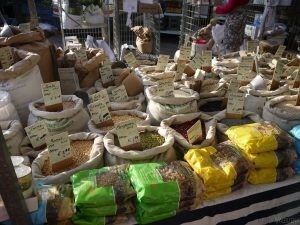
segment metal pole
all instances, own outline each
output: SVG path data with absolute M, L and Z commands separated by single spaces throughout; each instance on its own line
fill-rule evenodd
M 11 161 L 9 152 L 7 148 L 6 144 L 1 128 L 0 129 L 0 193 L 2 198 L 8 214 L 13 225 L 29 225 L 33 224 L 27 214 L 27 210 L 22 192 L 21 191 L 15 171 L 13 165 Z

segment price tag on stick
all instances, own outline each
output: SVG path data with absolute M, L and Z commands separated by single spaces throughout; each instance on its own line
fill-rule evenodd
M 180 50 L 179 60 L 188 61 L 190 57 L 191 49 L 191 47 L 189 46 L 182 46 L 181 45 Z
M 14 60 L 12 52 L 11 47 L 8 46 L 0 48 L 0 63 L 3 69 L 6 69 L 10 67 L 14 62 Z
M 281 58 L 284 51 L 285 51 L 286 47 L 287 46 L 280 45 L 277 50 L 274 56 L 274 58 Z
M 103 90 L 102 90 L 94 94 L 90 95 L 90 101 L 91 103 L 101 100 L 106 103 L 107 107 L 110 108 L 111 106 L 108 94 L 106 89 L 105 89 Z
M 248 41 L 247 44 L 247 52 L 251 52 L 250 53 L 252 52 L 255 53 L 257 50 L 258 42 L 256 41 Z
M 164 97 L 168 97 L 173 96 L 174 91 L 173 78 L 169 78 L 171 79 L 167 79 L 159 80 L 158 83 L 157 90 L 156 94 L 159 96 Z
M 77 55 L 77 59 L 81 61 L 81 63 L 85 64 L 88 60 L 86 52 L 86 50 L 82 48 L 83 49 L 79 49 L 75 51 L 76 57 Z
M 277 63 L 274 71 L 272 80 L 270 90 L 271 91 L 278 89 L 280 84 L 281 77 L 283 73 L 283 69 L 284 65 L 283 61 L 279 59 L 278 61 L 277 59 Z
M 164 55 L 160 54 L 158 58 L 158 61 L 156 67 L 155 66 L 155 71 L 165 71 L 165 69 L 168 63 L 170 56 L 168 55 Z
M 50 162 L 52 166 L 52 171 L 58 171 L 63 169 L 67 167 L 73 163 L 69 137 L 67 132 L 65 132 L 52 136 L 50 136 L 46 137 L 46 142 L 49 154 Z
M 39 121 L 27 127 L 26 126 L 25 130 L 28 137 L 34 149 L 35 148 L 39 148 L 44 146 L 46 142 L 45 138 L 49 133 L 46 125 L 44 121 Z
M 177 64 L 176 74 L 174 80 L 177 81 L 182 79 L 182 77 L 184 70 L 186 66 L 185 62 L 183 61 L 178 61 Z
M 189 65 L 192 69 L 197 70 L 195 69 L 200 69 L 204 63 L 204 59 L 197 53 L 193 59 L 189 62 Z
M 204 62 L 203 62 L 202 66 L 205 67 L 211 67 L 212 65 L 212 51 L 208 50 L 207 50 L 203 51 L 203 53 L 202 58 Z
M 299 65 L 298 71 L 295 78 L 293 86 L 293 88 L 299 88 L 300 86 L 300 67 Z
M 192 127 L 187 130 L 187 134 L 188 140 L 190 144 L 194 144 L 195 143 L 203 140 L 202 128 L 200 120 L 198 120 Z
M 118 87 L 113 89 L 112 91 L 112 95 L 113 101 L 118 102 L 123 102 L 127 100 L 128 99 L 128 95 L 126 89 L 124 85 L 122 85 Z
M 103 84 L 106 84 L 111 82 L 115 80 L 115 78 L 114 78 L 112 70 L 111 65 L 107 64 L 105 64 L 98 70 L 100 70 L 101 80 Z
M 128 120 L 128 121 L 121 122 L 117 124 L 116 125 L 116 133 L 118 137 L 119 142 L 121 147 L 126 149 L 129 150 L 140 150 L 141 147 L 140 142 L 140 138 L 136 123 L 136 122 L 132 120 Z
M 129 67 L 131 67 L 135 68 L 137 64 L 137 61 L 133 53 L 131 52 L 130 52 L 124 56 L 124 58 L 127 63 Z
M 96 125 L 98 125 L 111 120 L 111 116 L 109 112 L 108 108 L 106 104 L 107 103 L 102 100 L 98 100 L 98 101 L 92 103 L 88 105 L 88 108 L 91 115 L 91 118 Z M 113 123 L 112 124 L 113 126 Z
M 59 111 L 63 110 L 62 100 L 60 82 L 58 81 L 54 81 L 56 82 L 53 82 L 41 84 L 42 92 L 45 106 L 47 111 Z
M 230 93 L 228 96 L 228 100 L 227 104 L 226 115 L 227 118 L 237 119 L 241 119 L 243 114 L 244 104 L 245 99 L 244 97 L 244 93 Z

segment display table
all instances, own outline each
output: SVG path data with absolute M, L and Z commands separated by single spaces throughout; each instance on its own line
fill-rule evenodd
M 213 200 L 205 201 L 203 203 L 198 209 L 182 213 L 171 218 L 154 223 L 158 225 L 175 225 L 179 224 L 208 225 L 242 225 L 247 224 L 255 225 L 266 224 L 270 225 L 289 224 L 300 224 L 300 174 L 283 182 L 265 185 L 246 185 L 245 187 L 230 194 Z M 131 218 L 126 224 L 136 224 L 135 218 Z

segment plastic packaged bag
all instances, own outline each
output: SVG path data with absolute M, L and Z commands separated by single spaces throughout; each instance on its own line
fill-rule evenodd
M 295 172 L 294 171 L 291 167 L 287 167 L 283 168 L 279 168 L 257 169 L 250 170 L 248 181 L 251 184 L 265 184 L 279 182 L 287 179 L 293 176 L 294 176 Z

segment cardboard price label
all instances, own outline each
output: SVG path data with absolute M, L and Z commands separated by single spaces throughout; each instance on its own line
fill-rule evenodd
M 285 51 L 286 47 L 287 46 L 280 45 L 277 50 L 274 56 L 274 58 L 278 57 L 276 58 L 281 58 L 284 51 Z
M 58 81 L 54 81 L 56 82 L 53 82 L 41 84 L 42 92 L 45 106 L 49 106 L 58 104 L 62 103 L 62 100 L 60 82 Z
M 175 81 L 180 80 L 181 80 L 184 70 L 186 66 L 185 62 L 180 61 L 180 62 L 177 63 L 176 75 L 175 76 Z
M 85 49 L 81 48 L 83 49 L 79 49 L 75 51 L 77 58 L 77 59 L 81 61 L 81 63 L 86 63 L 88 60 L 87 55 Z
M 14 60 L 12 52 L 11 47 L 8 46 L 0 48 L 0 62 L 3 69 L 7 69 L 8 68 L 14 63 Z
M 228 89 L 227 94 L 228 92 L 228 96 L 230 93 L 237 93 L 239 89 L 240 83 L 239 81 L 235 79 L 231 79 Z
M 168 63 L 170 56 L 168 55 L 164 55 L 160 54 L 158 58 L 158 60 L 157 64 L 155 68 L 156 71 L 165 71 L 165 69 Z
M 111 66 L 108 66 L 106 65 L 99 69 L 100 71 L 101 79 L 104 84 L 108 83 L 115 80 L 115 78 L 114 78 Z
M 276 82 L 280 82 L 281 78 L 282 73 L 283 75 L 283 70 L 284 64 L 282 60 L 277 60 L 277 62 L 273 75 L 273 80 L 278 81 Z
M 189 62 L 189 66 L 195 70 L 198 69 L 200 69 L 204 63 L 205 63 L 203 58 L 197 53 L 195 57 Z
M 50 161 L 52 165 L 66 160 L 71 158 L 72 156 L 71 150 L 70 147 L 70 142 L 67 131 L 53 136 L 50 136 L 46 137 L 46 142 L 49 153 Z
M 171 77 L 170 79 L 166 79 L 160 80 L 158 82 L 157 91 L 157 95 L 163 97 L 168 97 L 173 96 L 174 90 L 173 80 Z
M 298 69 L 297 66 L 289 66 L 283 73 L 283 77 L 287 77 L 293 74 L 294 71 Z
M 128 95 L 126 89 L 124 85 L 122 85 L 118 87 L 113 89 L 112 91 L 112 95 L 113 101 L 118 102 L 123 102 L 127 100 L 128 100 Z
M 58 68 L 58 70 L 60 81 L 61 90 L 62 94 L 66 95 L 70 95 L 74 94 L 74 92 L 80 88 L 79 84 L 79 80 L 77 75 L 75 72 L 74 68 Z
M 126 61 L 130 68 L 131 67 L 136 67 L 137 61 L 133 53 L 131 52 L 130 52 L 124 56 L 125 61 Z
M 202 140 L 203 136 L 202 138 L 202 128 L 200 120 L 198 120 L 191 128 L 187 130 L 187 136 L 190 144 L 192 144 L 196 142 L 197 141 Z
M 191 51 L 191 47 L 189 46 L 182 46 L 181 45 L 180 50 L 179 60 L 188 61 L 190 56 Z
M 194 78 L 196 80 L 204 80 L 205 76 L 205 73 L 202 73 L 202 70 L 198 69 L 195 71 Z
M 256 53 L 257 52 L 258 42 L 256 41 L 248 41 L 247 44 L 247 52 L 252 52 Z
M 300 86 L 300 66 L 299 66 L 297 74 L 296 74 L 293 86 L 293 88 L 299 88 Z
M 98 101 L 92 103 L 88 105 L 88 108 L 91 115 L 91 118 L 95 124 L 98 124 L 107 121 L 111 119 L 111 116 L 109 112 L 108 108 L 106 104 L 107 103 L 102 100 L 98 100 Z
M 205 50 L 204 52 L 203 50 L 202 58 L 204 62 L 203 62 L 202 66 L 210 67 L 212 64 L 212 51 L 210 50 Z
M 30 25 L 31 27 L 30 23 L 20 23 L 19 26 L 18 26 L 21 32 L 24 33 L 30 32 L 30 27 L 31 29 Z
M 102 90 L 94 94 L 90 95 L 90 101 L 91 103 L 101 100 L 106 103 L 107 107 L 109 108 L 111 106 L 108 94 L 106 89 L 105 89 L 103 90 Z
M 238 78 L 236 78 L 240 81 L 242 81 L 248 78 L 252 78 L 248 76 L 251 73 L 253 65 L 254 59 L 254 58 L 250 56 L 251 57 L 246 56 L 248 57 L 242 57 L 240 65 L 239 65 L 237 73 L 238 73 Z
M 119 142 L 121 147 L 124 147 L 136 144 L 136 143 L 140 143 L 140 138 L 136 123 L 132 120 L 128 120 L 128 121 L 121 122 L 117 124 L 116 123 L 115 129 L 116 127 L 116 133 L 118 137 Z
M 226 112 L 229 114 L 231 114 L 242 115 L 243 113 L 244 103 L 245 99 L 244 97 L 244 93 L 230 93 L 228 97 L 227 108 Z
M 39 121 L 27 127 L 26 126 L 25 130 L 28 137 L 34 149 L 35 148 L 39 147 L 45 144 L 46 142 L 45 138 L 49 133 L 46 125 L 44 121 Z

